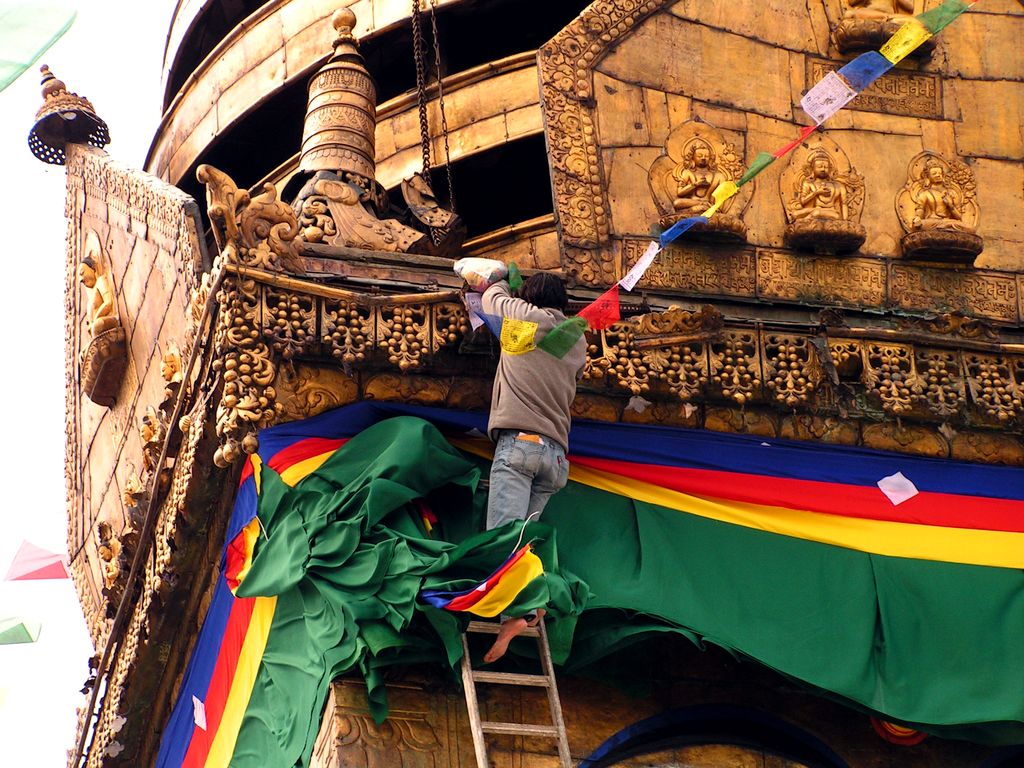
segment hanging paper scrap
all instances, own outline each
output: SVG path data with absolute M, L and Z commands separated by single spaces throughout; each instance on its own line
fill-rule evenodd
M 839 69 L 838 73 L 858 93 L 862 92 L 882 75 L 892 68 L 893 64 L 877 51 L 869 51 L 859 56 Z
M 655 258 L 660 251 L 660 248 L 657 242 L 651 241 L 642 255 L 625 276 L 618 283 L 627 291 L 631 292 L 653 262 Z
M 858 94 L 835 72 L 830 72 L 810 89 L 801 100 L 801 108 L 819 125 L 839 111 Z
M 899 62 L 932 36 L 928 29 L 919 21 L 914 19 L 903 24 L 900 28 L 880 50 L 881 55 L 893 64 Z
M 592 330 L 602 330 L 608 328 L 612 324 L 620 319 L 619 294 L 619 286 L 617 282 L 607 291 L 578 313 L 577 317 L 583 318 Z
M 464 294 L 463 299 L 468 311 L 471 328 L 474 331 L 486 323 L 483 318 L 482 299 L 482 294 L 474 292 L 468 292 Z
M 918 495 L 919 491 L 912 481 L 901 472 L 897 472 L 892 475 L 887 476 L 878 481 L 877 485 L 895 507 L 896 506 Z

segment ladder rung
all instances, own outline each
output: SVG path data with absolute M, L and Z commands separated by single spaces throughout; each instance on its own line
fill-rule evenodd
M 541 675 L 479 671 L 474 670 L 472 674 L 473 680 L 478 683 L 502 684 L 526 686 L 548 687 L 550 684 L 546 676 Z
M 494 622 L 470 621 L 466 629 L 466 633 L 489 634 L 497 634 L 500 630 L 501 624 Z M 525 637 L 539 637 L 539 629 L 536 627 L 528 627 L 518 636 Z
M 482 732 L 486 733 L 504 735 L 519 735 L 558 738 L 560 733 L 554 725 L 545 725 L 499 722 L 485 722 L 481 723 Z

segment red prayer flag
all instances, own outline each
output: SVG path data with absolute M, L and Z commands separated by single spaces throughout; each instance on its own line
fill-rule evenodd
M 50 552 L 34 545 L 29 542 L 24 541 L 14 558 L 4 580 L 25 580 L 64 579 L 69 578 L 65 563 L 66 556 Z
M 812 125 L 810 126 L 806 126 L 802 129 L 799 137 L 793 141 L 776 151 L 773 155 L 776 159 L 782 158 L 786 154 L 791 151 L 808 137 L 812 133 L 817 129 L 818 125 Z
M 619 287 L 617 282 L 607 291 L 578 313 L 578 317 L 584 318 L 591 330 L 600 330 L 608 328 L 612 323 L 617 322 L 620 318 Z

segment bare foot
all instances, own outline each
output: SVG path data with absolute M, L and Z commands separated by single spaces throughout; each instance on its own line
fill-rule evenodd
M 528 624 L 525 618 L 520 617 L 509 619 L 502 623 L 495 642 L 483 658 L 485 663 L 491 663 L 501 658 L 506 652 L 510 641 L 515 637 L 523 633 L 527 629 Z

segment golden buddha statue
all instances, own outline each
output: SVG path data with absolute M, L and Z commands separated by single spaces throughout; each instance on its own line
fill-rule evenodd
M 975 233 L 980 215 L 975 192 L 976 182 L 971 168 L 957 159 L 949 160 L 927 150 L 920 153 L 911 160 L 908 170 L 908 180 L 896 197 L 896 210 L 901 224 L 906 232 L 901 241 L 904 257 L 937 261 L 970 263 L 983 247 L 983 240 Z
M 943 229 L 969 231 L 974 228 L 967 227 L 963 221 L 963 192 L 945 178 L 945 166 L 936 158 L 930 158 L 925 165 L 924 172 L 918 184 L 911 188 L 911 197 L 915 204 L 915 215 L 911 223 L 912 230 Z
M 675 197 L 673 201 L 673 210 L 688 215 L 698 215 L 708 209 L 713 203 L 712 197 L 718 186 L 730 179 L 718 168 L 714 150 L 709 143 L 699 138 L 693 139 L 684 153 L 684 160 L 672 170 L 672 177 L 676 184 Z
M 793 219 L 811 218 L 849 220 L 848 189 L 846 184 L 838 179 L 834 163 L 825 151 L 819 151 L 812 154 L 807 162 L 804 175 L 797 197 L 790 205 L 790 212 Z
M 79 265 L 77 272 L 80 281 L 87 291 L 87 316 L 92 337 L 96 338 L 101 334 L 120 325 L 113 288 L 108 272 L 104 267 L 98 236 L 91 230 L 86 236 L 85 255 Z
M 844 10 L 844 19 L 857 19 L 886 20 L 912 16 L 919 12 L 916 7 L 918 3 L 914 0 L 847 0 L 848 7 Z

